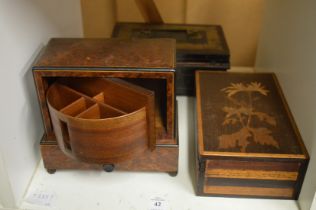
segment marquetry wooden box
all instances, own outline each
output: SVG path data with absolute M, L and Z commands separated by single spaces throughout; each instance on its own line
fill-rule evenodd
M 273 73 L 222 73 L 197 71 L 196 75 L 197 115 L 196 169 L 197 195 L 246 197 L 280 198 L 285 199 L 297 199 L 302 185 L 308 163 L 309 157 L 276 77 Z
M 159 24 L 137 23 L 117 23 L 112 33 L 112 37 L 127 38 L 171 38 L 176 39 L 176 47 L 177 53 L 176 57 L 177 61 L 176 68 L 176 95 L 184 95 L 195 96 L 195 82 L 194 73 L 196 69 L 218 71 L 224 71 L 230 68 L 230 52 L 221 26 L 217 25 L 198 25 L 176 24 Z
M 40 145 L 45 168 L 51 173 L 59 169 L 103 169 L 107 171 L 114 170 L 161 171 L 176 174 L 178 166 L 178 145 L 176 119 L 176 110 L 174 86 L 175 40 L 170 39 L 125 40 L 111 39 L 77 39 L 57 38 L 51 40 L 33 66 L 33 73 L 35 81 L 45 129 Z

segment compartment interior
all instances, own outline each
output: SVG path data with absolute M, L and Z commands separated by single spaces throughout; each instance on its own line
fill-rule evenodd
M 167 117 L 167 83 L 166 79 L 160 79 L 154 78 L 156 79 L 146 78 L 124 78 L 124 80 L 147 89 L 155 92 L 155 122 L 158 139 L 163 137 L 166 133 Z
M 108 107 L 104 106 L 101 104 L 94 104 L 94 105 L 90 107 L 84 111 L 77 115 L 77 117 L 87 119 L 101 119 L 111 117 L 110 115 L 109 117 Z
M 137 90 L 135 90 L 135 86 L 132 87 L 127 83 L 121 80 L 116 80 L 112 78 L 112 80 L 106 80 L 106 82 L 101 78 L 65 78 L 58 80 L 58 82 L 67 86 L 101 103 L 103 103 L 113 107 L 125 113 L 133 112 L 142 108 L 145 102 L 145 98 L 140 96 Z
M 155 127 L 157 140 L 162 139 L 167 135 L 167 131 L 166 127 L 167 121 L 167 88 L 167 83 L 165 79 L 135 78 L 120 78 L 119 82 L 112 78 L 106 82 L 102 81 L 104 78 L 88 78 L 66 77 L 59 78 L 57 77 L 47 77 L 46 79 L 48 87 L 56 83 L 59 84 L 52 90 L 53 94 L 47 95 L 52 106 L 63 113 L 75 117 L 87 119 L 99 119 L 119 116 L 136 111 L 144 107 L 144 98 L 141 98 L 137 92 L 140 89 L 145 92 L 149 90 L 154 92 L 155 96 Z M 132 86 L 128 86 L 130 82 Z
M 67 109 L 66 107 L 73 103 L 81 98 L 81 96 L 70 89 L 64 86 L 60 85 L 55 85 L 55 88 L 51 89 L 50 91 L 51 91 L 49 95 L 47 96 L 52 106 L 56 109 L 61 111 L 63 108 Z
M 88 100 L 83 97 L 80 97 L 80 98 L 66 106 L 60 110 L 63 113 L 67 115 L 73 116 L 74 117 L 88 108 L 94 103 Z
M 57 80 L 58 81 L 54 84 L 54 88 L 51 88 L 49 94 L 47 94 L 48 100 L 52 107 L 53 107 L 64 114 L 69 115 L 73 117 L 85 118 L 86 117 L 81 117 L 82 113 L 86 112 L 92 108 L 96 105 L 98 105 L 99 114 L 96 119 L 115 117 L 122 115 L 127 114 L 127 113 L 121 110 L 111 106 L 103 102 L 99 98 L 95 99 L 66 85 L 61 83 Z M 96 95 L 101 95 L 100 93 Z M 92 119 L 91 117 L 87 119 Z

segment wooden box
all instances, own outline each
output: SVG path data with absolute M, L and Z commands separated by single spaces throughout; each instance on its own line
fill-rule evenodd
M 205 70 L 212 70 L 223 71 L 230 68 L 230 55 L 228 46 L 221 26 L 217 25 L 197 25 L 175 24 L 157 24 L 135 23 L 117 23 L 113 31 L 112 37 L 116 37 L 129 39 L 132 38 L 171 38 L 176 39 L 176 49 L 177 53 L 176 58 L 177 62 L 176 67 L 176 95 L 184 95 L 195 96 L 195 84 L 194 73 L 196 69 Z
M 297 199 L 302 185 L 308 163 L 309 157 L 300 135 L 275 75 L 271 73 L 222 73 L 197 71 L 196 75 L 197 93 L 197 152 L 196 161 L 197 195 L 245 197 L 252 197 Z
M 123 170 L 154 171 L 163 171 L 176 174 L 178 166 L 178 146 L 176 122 L 176 111 L 174 86 L 175 41 L 171 39 L 124 40 L 112 39 L 67 39 L 62 38 L 51 40 L 32 68 L 35 81 L 45 129 L 44 135 L 40 145 L 45 168 L 52 173 L 59 169 L 103 169 L 109 171 L 114 169 Z

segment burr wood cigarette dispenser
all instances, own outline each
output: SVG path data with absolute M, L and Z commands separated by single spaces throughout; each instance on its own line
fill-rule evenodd
M 43 120 L 45 131 L 40 144 L 44 165 L 48 172 L 52 173 L 60 169 L 103 169 L 107 171 L 117 170 L 140 171 L 161 171 L 176 175 L 178 166 L 178 150 L 176 104 L 174 91 L 175 47 L 175 41 L 171 39 L 145 39 L 141 40 L 56 38 L 51 39 L 33 66 L 33 73 Z

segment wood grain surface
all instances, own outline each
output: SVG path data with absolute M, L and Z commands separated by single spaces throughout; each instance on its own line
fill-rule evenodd
M 265 73 L 248 74 L 246 73 L 231 73 L 227 74 L 219 72 L 207 72 L 201 71 L 196 74 L 197 92 L 197 102 L 198 120 L 199 124 L 198 129 L 199 135 L 199 146 L 201 155 L 213 155 L 251 157 L 260 157 L 283 158 L 297 158 L 301 159 L 308 158 L 305 147 L 301 142 L 301 138 L 296 130 L 296 126 L 290 114 L 287 110 L 287 104 L 284 103 L 285 100 L 278 90 L 279 86 L 277 85 L 273 74 Z M 225 148 L 221 147 L 221 135 L 236 133 L 243 128 L 239 124 L 231 125 L 223 125 L 226 115 L 222 108 L 232 106 L 230 100 L 225 97 L 225 93 L 222 90 L 232 84 L 249 84 L 256 81 L 266 87 L 268 92 L 267 96 L 262 96 L 254 94 L 254 99 L 258 101 L 255 105 L 257 110 L 263 113 L 267 113 L 275 118 L 276 126 L 271 126 L 265 122 L 260 118 L 253 117 L 251 126 L 258 128 L 267 130 L 266 135 L 261 135 L 262 138 L 255 141 L 267 140 L 272 137 L 277 143 L 278 147 L 271 146 L 266 142 L 261 144 L 251 140 L 254 135 L 247 137 L 247 151 L 241 151 L 240 139 L 236 141 L 236 145 Z M 248 98 L 237 94 L 237 100 L 244 102 Z M 213 125 L 211 129 L 207 125 Z
M 239 196 L 258 197 L 268 197 L 287 198 L 291 198 L 293 195 L 293 189 L 291 188 L 274 188 L 254 187 L 245 187 L 225 186 L 205 186 L 204 188 L 204 192 L 209 194 L 222 195 L 226 195 L 230 196 L 234 195 Z
M 165 37 L 176 39 L 176 46 L 177 50 L 176 57 L 177 62 L 176 65 L 176 95 L 180 95 L 195 96 L 195 70 L 220 71 L 224 71 L 230 68 L 230 52 L 221 26 L 217 25 L 200 25 L 178 24 L 157 24 L 135 23 L 118 23 L 114 26 L 112 37 L 128 39 L 143 38 L 167 38 Z
M 155 144 L 154 116 L 146 112 L 146 107 L 150 107 L 147 110 L 154 110 L 154 95 L 152 92 L 138 88 L 135 91 L 134 85 L 126 83 L 120 80 L 108 79 L 96 79 L 81 80 L 71 79 L 64 81 L 56 82 L 47 90 L 47 101 L 54 130 L 59 145 L 63 152 L 76 159 L 87 162 L 98 163 L 115 163 L 130 158 L 134 155 L 142 152 L 148 148 L 148 146 L 154 148 Z M 103 91 L 105 96 L 112 95 L 104 98 L 104 104 L 96 100 L 92 97 Z M 124 97 L 125 103 L 120 103 Z M 123 90 L 124 94 L 120 94 Z
M 197 162 L 196 168 L 197 180 L 197 195 L 203 195 L 241 197 L 252 197 L 297 199 L 301 189 L 309 160 L 309 156 L 275 75 L 271 73 L 228 73 L 197 71 L 196 76 L 197 116 L 197 141 L 196 154 Z
M 270 180 L 279 180 L 292 181 L 296 181 L 298 176 L 298 172 L 294 172 L 274 171 L 254 170 L 247 170 L 227 169 L 211 169 L 206 171 L 205 175 L 206 177 L 217 178 L 221 178 L 242 179 L 249 179 Z
M 217 160 L 206 160 L 206 171 L 216 169 L 231 169 L 250 170 L 248 169 L 254 170 L 275 171 L 287 171 L 289 172 L 298 171 L 301 165 L 301 163 L 296 161 L 283 162 L 273 161 L 269 161 L 265 160 L 261 161 L 255 160 L 232 160 L 234 159 L 224 160 L 219 159 Z
M 134 68 L 155 69 L 159 69 L 162 71 L 168 71 L 175 68 L 175 41 L 171 39 L 154 39 L 133 40 L 111 39 L 102 39 L 92 38 L 88 39 L 76 38 L 53 38 L 48 43 L 45 50 L 38 61 L 34 64 L 33 68 L 38 69 L 45 69 L 42 67 L 53 68 L 58 68 L 62 67 L 73 68 L 88 68 L 87 70 L 94 68 Z
M 213 61 L 218 61 L 229 62 L 229 50 L 221 25 L 210 25 L 176 24 L 163 24 L 129 23 L 119 22 L 114 27 L 112 37 L 127 39 L 134 38 L 172 38 L 177 40 L 176 44 L 177 54 L 177 61 L 195 62 L 200 61 L 207 62 L 210 57 L 207 56 L 222 58 L 222 60 L 218 59 L 211 60 Z M 197 59 L 193 60 L 188 60 L 188 58 L 192 58 L 192 55 L 195 55 Z
M 156 147 L 154 151 L 147 150 L 143 153 L 136 156 L 132 159 L 127 160 L 114 164 L 115 170 L 132 171 L 150 171 L 173 172 L 177 172 L 178 168 L 178 155 L 179 149 L 178 145 L 165 145 L 167 146 Z M 55 141 L 47 141 L 44 135 L 41 144 L 41 153 L 43 158 L 44 166 L 47 170 L 52 169 L 63 170 L 67 169 L 94 170 L 102 170 L 102 164 L 88 163 L 78 161 L 71 158 L 64 154 L 56 143 Z
M 175 111 L 174 99 L 175 95 L 174 90 L 174 72 L 159 72 L 141 71 L 115 70 L 111 71 L 111 70 L 102 71 L 98 70 L 93 70 L 87 71 L 76 69 L 78 70 L 60 70 L 57 69 L 53 70 L 33 70 L 34 79 L 37 87 L 37 91 L 46 133 L 48 137 L 52 137 L 54 140 L 54 135 L 46 102 L 46 93 L 49 86 L 50 81 L 54 81 L 58 78 L 63 77 L 76 77 L 80 78 L 85 77 L 85 78 L 102 77 L 110 78 L 143 79 L 150 79 L 165 80 L 164 87 L 160 88 L 167 91 L 159 93 L 165 95 L 165 102 L 163 102 L 163 106 L 166 111 L 165 112 L 164 117 L 166 121 L 164 125 L 166 133 L 163 135 L 157 134 L 157 141 L 169 139 L 174 139 L 174 109 Z M 150 86 L 148 89 L 150 90 Z M 156 96 L 157 99 L 157 93 Z
M 170 39 L 150 40 L 89 39 L 57 38 L 50 41 L 33 66 L 33 74 L 45 128 L 44 139 L 41 143 L 41 149 L 44 163 L 47 170 L 52 172 L 57 169 L 74 168 L 101 168 L 105 165 L 114 164 L 117 169 L 130 170 L 147 170 L 173 172 L 177 172 L 178 150 L 178 142 L 176 128 L 174 83 L 175 65 L 175 41 Z M 107 80 L 107 85 L 102 84 L 101 80 Z

